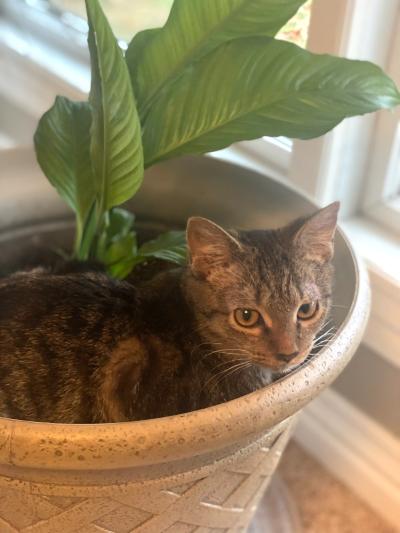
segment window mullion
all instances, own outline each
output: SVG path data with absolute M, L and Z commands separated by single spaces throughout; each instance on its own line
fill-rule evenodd
M 374 137 L 374 143 L 370 153 L 370 160 L 367 184 L 363 197 L 362 208 L 364 216 L 370 217 L 379 223 L 384 225 L 390 229 L 398 231 L 400 227 L 400 111 L 396 109 L 391 113 L 380 113 Z M 390 30 L 393 40 L 391 48 L 391 56 L 387 62 L 387 71 L 398 85 L 400 82 L 400 71 L 398 63 L 398 52 L 400 48 L 400 36 L 398 32 L 400 24 L 400 5 L 394 18 L 395 26 Z
M 289 176 L 293 183 L 312 196 L 322 205 L 337 199 L 342 201 L 342 216 L 348 216 L 358 211 L 362 200 L 362 193 L 365 187 L 365 177 L 376 117 L 371 115 L 346 120 L 330 133 L 321 138 L 310 141 L 294 141 L 293 156 Z M 365 0 L 338 0 L 334 2 L 323 0 L 314 0 L 309 33 L 309 50 L 318 53 L 329 53 L 353 58 L 370 60 L 384 66 L 390 48 L 392 28 L 398 8 L 398 0 L 370 0 L 366 11 Z

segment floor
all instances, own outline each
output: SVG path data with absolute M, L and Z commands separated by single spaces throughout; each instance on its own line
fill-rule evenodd
M 302 533 L 399 533 L 400 529 L 396 529 L 385 522 L 368 506 L 363 503 L 357 496 L 338 481 L 298 445 L 292 441 L 285 452 L 278 470 L 280 477 L 284 482 L 290 498 L 294 501 L 302 528 Z

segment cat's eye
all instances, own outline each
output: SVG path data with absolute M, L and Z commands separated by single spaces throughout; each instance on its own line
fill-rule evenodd
M 297 314 L 297 318 L 300 320 L 308 320 L 314 317 L 318 311 L 319 307 L 318 301 L 313 301 L 311 302 L 303 303 L 299 308 Z
M 234 311 L 234 317 L 237 324 L 243 327 L 250 327 L 254 326 L 258 323 L 260 319 L 260 315 L 258 311 L 250 309 L 244 308 L 239 308 Z

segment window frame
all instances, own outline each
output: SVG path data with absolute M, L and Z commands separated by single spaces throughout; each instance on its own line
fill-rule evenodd
M 400 367 L 400 327 L 384 311 L 390 307 L 395 317 L 400 315 L 400 271 L 394 267 L 400 263 L 400 236 L 393 233 L 393 226 L 386 230 L 382 223 L 384 218 L 376 216 L 376 211 L 365 203 L 365 191 L 377 177 L 369 173 L 373 155 L 379 154 L 379 144 L 387 139 L 377 127 L 380 121 L 392 116 L 387 110 L 362 117 L 355 117 L 344 121 L 332 131 L 320 138 L 309 141 L 294 141 L 289 179 L 292 183 L 310 195 L 322 206 L 337 199 L 341 201 L 341 216 L 342 226 L 356 250 L 364 259 L 369 270 L 373 305 L 367 329 L 363 341 L 379 355 L 396 367 Z M 364 0 L 337 0 L 328 4 L 325 0 L 314 0 L 310 24 L 308 49 L 318 53 L 329 53 L 346 57 L 372 61 L 386 70 L 400 9 L 398 0 L 370 0 L 366 11 Z
M 362 203 L 363 213 L 383 225 L 396 232 L 400 232 L 400 111 L 397 107 L 392 113 L 380 114 L 377 120 L 375 138 L 371 149 L 366 189 Z M 391 49 L 385 70 L 394 80 L 396 84 L 400 87 L 400 68 L 396 51 L 400 50 L 400 7 L 399 5 L 394 29 Z
M 309 141 L 294 141 L 293 157 L 290 174 L 291 181 L 314 197 L 319 203 L 324 204 L 337 199 L 341 201 L 341 212 L 343 219 L 361 212 L 362 198 L 365 187 L 365 175 L 370 163 L 369 156 L 371 146 L 373 142 L 377 119 L 380 114 L 389 112 L 385 111 L 370 115 L 347 119 L 323 137 Z M 329 3 L 324 0 L 314 0 L 309 31 L 308 49 L 317 53 L 327 53 L 347 57 L 372 61 L 385 68 L 399 6 L 397 0 L 369 0 L 368 13 L 362 0 L 339 0 Z M 365 209 L 364 215 L 369 216 Z

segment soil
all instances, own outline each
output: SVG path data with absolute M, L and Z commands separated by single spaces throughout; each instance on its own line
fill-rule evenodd
M 61 274 L 70 272 L 105 271 L 104 265 L 96 261 L 80 262 L 66 259 L 71 253 L 71 244 L 73 240 L 73 223 L 68 221 L 58 221 L 45 226 L 40 225 L 35 232 L 34 227 L 21 232 L 13 238 L 0 239 L 0 277 L 5 277 L 15 272 L 23 270 L 30 270 L 40 266 L 45 267 L 55 274 Z M 135 284 L 139 284 L 151 279 L 154 275 L 162 270 L 176 267 L 176 265 L 160 260 L 155 259 L 139 265 L 125 280 Z M 160 233 L 172 229 L 158 223 L 137 223 L 138 240 L 139 244 L 154 238 Z

